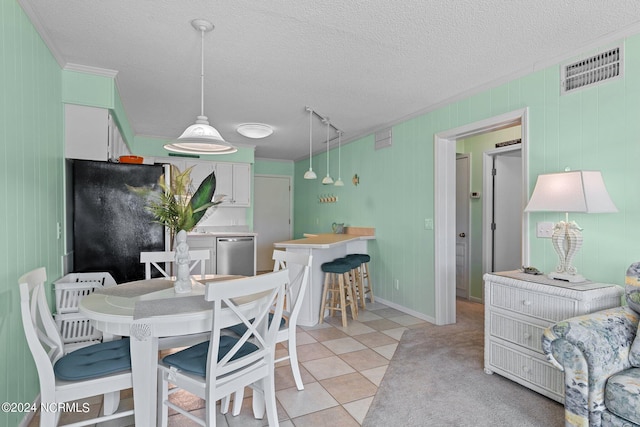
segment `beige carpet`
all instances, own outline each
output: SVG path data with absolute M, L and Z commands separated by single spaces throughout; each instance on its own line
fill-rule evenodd
M 430 325 L 424 328 L 407 330 L 403 335 L 380 386 L 362 425 L 370 427 L 395 426 L 546 426 L 564 426 L 564 409 L 562 405 L 503 377 L 484 373 L 483 337 L 484 305 L 458 300 L 457 324 L 442 326 Z

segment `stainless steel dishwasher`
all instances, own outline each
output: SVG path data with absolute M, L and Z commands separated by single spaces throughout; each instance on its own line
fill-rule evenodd
M 222 274 L 251 276 L 255 276 L 255 252 L 254 237 L 246 236 L 248 237 L 218 237 L 216 240 L 216 274 Z

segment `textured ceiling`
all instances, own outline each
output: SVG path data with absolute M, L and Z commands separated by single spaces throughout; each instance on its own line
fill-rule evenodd
M 430 109 L 446 101 L 542 66 L 625 32 L 633 32 L 640 21 L 640 3 L 636 0 L 406 0 L 399 2 L 384 0 L 357 1 L 259 0 L 19 0 L 59 62 L 115 70 L 121 98 L 135 134 L 175 139 L 194 120 L 200 109 L 200 34 L 189 22 L 197 17 L 213 22 L 215 30 L 205 35 L 205 114 L 226 139 L 233 143 L 256 145 L 256 157 L 295 160 L 308 156 L 309 120 L 304 108 L 307 104 L 344 131 L 343 140 L 348 141 Z M 250 140 L 234 132 L 237 125 L 246 122 L 265 122 L 276 128 L 273 135 L 263 140 Z M 314 152 L 325 149 L 326 127 L 314 119 Z

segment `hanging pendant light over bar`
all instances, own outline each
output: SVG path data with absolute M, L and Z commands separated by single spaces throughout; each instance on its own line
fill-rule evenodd
M 304 173 L 304 178 L 309 180 L 318 178 L 312 168 L 312 128 L 313 110 L 307 106 L 306 109 L 309 113 L 309 151 L 310 155 L 309 156 L 310 166 L 308 171 Z
M 323 178 L 322 183 L 324 185 L 329 185 L 334 183 L 334 182 L 329 172 L 329 159 L 330 127 L 330 122 L 328 118 L 325 118 L 324 122 L 326 123 L 327 127 L 326 153 L 327 173 L 325 177 Z
M 218 131 L 213 127 L 209 125 L 208 119 L 204 114 L 204 34 L 213 30 L 214 26 L 211 22 L 200 19 L 196 19 L 191 22 L 192 26 L 197 30 L 201 32 L 201 105 L 200 114 L 194 124 L 188 127 L 179 138 L 164 146 L 166 150 L 174 152 L 192 154 L 213 154 L 217 155 L 234 153 L 238 150 L 232 145 L 224 140 Z
M 337 133 L 338 133 L 338 137 L 339 151 L 338 150 L 339 156 L 339 175 L 338 179 L 334 182 L 334 186 L 344 186 L 344 183 L 341 178 L 341 139 L 342 131 L 338 130 Z

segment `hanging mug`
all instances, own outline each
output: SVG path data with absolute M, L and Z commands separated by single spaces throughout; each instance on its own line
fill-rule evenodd
M 344 234 L 344 223 L 333 223 L 332 226 L 333 232 L 336 234 Z

